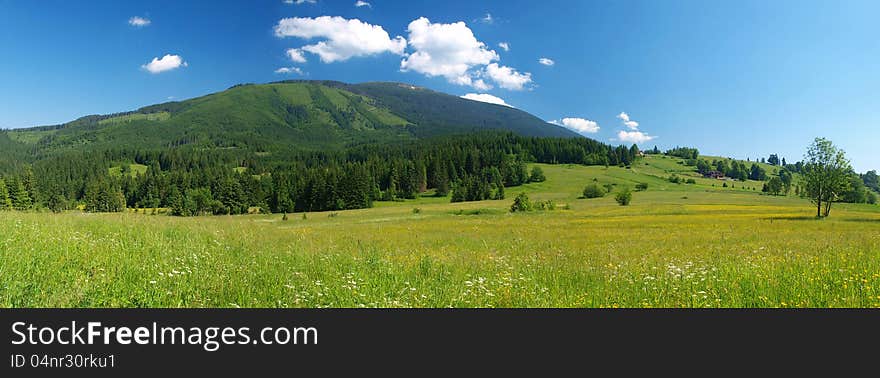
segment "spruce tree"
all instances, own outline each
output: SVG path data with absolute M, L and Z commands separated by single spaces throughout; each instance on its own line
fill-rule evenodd
M 30 209 L 32 205 L 31 199 L 24 185 L 20 180 L 16 180 L 15 185 L 10 192 L 10 196 L 12 197 L 12 205 L 15 209 L 20 211 Z
M 0 177 L 0 210 L 8 210 L 12 209 L 12 202 L 9 193 L 8 189 L 4 180 Z

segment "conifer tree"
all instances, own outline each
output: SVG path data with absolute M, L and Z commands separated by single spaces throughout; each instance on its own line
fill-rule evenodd
M 5 210 L 12 210 L 12 202 L 9 193 L 8 189 L 4 180 L 0 177 L 0 211 Z

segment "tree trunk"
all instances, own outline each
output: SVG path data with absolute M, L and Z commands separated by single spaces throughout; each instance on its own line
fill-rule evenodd
M 821 199 L 818 199 L 817 202 L 817 217 L 821 217 L 822 215 L 821 211 L 822 207 L 822 203 Z

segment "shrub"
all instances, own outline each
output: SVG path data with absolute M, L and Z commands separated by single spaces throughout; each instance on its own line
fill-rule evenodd
M 529 179 L 530 182 L 542 182 L 546 181 L 546 178 L 541 168 L 537 166 L 536 166 L 532 168 L 532 170 Z
M 548 200 L 546 201 L 538 201 L 536 204 L 537 209 L 542 210 L 547 210 L 551 211 L 556 210 L 556 206 L 554 202 L 552 200 Z
M 630 203 L 632 199 L 632 193 L 628 187 L 624 187 L 621 191 L 616 194 L 615 199 L 621 206 L 628 206 Z
M 686 180 L 686 183 L 689 184 L 696 184 L 696 180 L 692 178 L 690 178 Z
M 520 193 L 515 199 L 510 209 L 510 212 L 526 212 L 533 211 L 534 207 L 528 196 L 524 193 Z
M 682 182 L 682 178 L 681 178 L 675 174 L 672 174 L 668 179 L 669 182 L 677 184 L 681 184 Z
M 645 191 L 648 189 L 649 185 L 648 183 L 638 183 L 635 187 L 635 191 L 639 192 L 641 191 Z
M 591 184 L 586 186 L 583 192 L 583 198 L 597 198 L 604 197 L 606 193 L 605 189 L 596 184 Z
M 419 208 L 413 208 L 412 211 L 413 214 L 419 214 L 421 213 L 421 209 Z

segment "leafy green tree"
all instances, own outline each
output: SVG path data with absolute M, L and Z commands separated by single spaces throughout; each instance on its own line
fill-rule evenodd
M 615 199 L 619 205 L 623 206 L 627 206 L 631 203 L 632 197 L 632 193 L 629 187 L 625 186 L 615 195 Z
M 869 190 L 868 190 L 863 181 L 858 175 L 853 174 L 849 177 L 850 185 L 848 189 L 841 195 L 841 201 L 848 203 L 867 203 L 868 195 Z
M 850 163 L 846 158 L 844 151 L 840 150 L 829 140 L 822 138 L 816 138 L 811 146 L 809 146 L 804 160 L 804 188 L 807 195 L 817 207 L 817 217 L 826 217 L 830 215 L 832 203 L 839 199 L 841 195 L 849 189 L 850 185 L 849 174 L 852 170 Z
M 534 210 L 534 206 L 528 196 L 524 193 L 519 193 L 515 199 L 510 209 L 510 212 L 528 212 Z
M 782 182 L 783 186 L 783 193 L 787 195 L 790 193 L 793 181 L 793 177 L 792 173 L 787 170 L 789 169 L 783 168 L 779 173 L 779 177 Z
M 529 181 L 532 182 L 542 182 L 546 181 L 546 178 L 543 171 L 540 167 L 536 166 L 534 166 L 531 171 L 531 173 L 529 177 Z
M 190 215 L 203 215 L 213 213 L 214 201 L 213 196 L 209 188 L 199 188 L 186 191 L 185 207 Z
M 865 186 L 876 192 L 880 192 L 880 178 L 875 170 L 864 173 L 861 177 Z
M 769 194 L 778 196 L 782 193 L 784 188 L 783 181 L 778 177 L 772 177 L 768 182 L 764 184 L 763 191 Z
M 106 179 L 100 179 L 90 184 L 86 190 L 85 197 L 85 210 L 89 212 L 120 212 L 125 210 L 126 204 L 124 196 L 121 191 L 111 186 Z
M 749 175 L 749 179 L 757 181 L 765 181 L 767 178 L 766 170 L 754 163 L 751 167 Z

